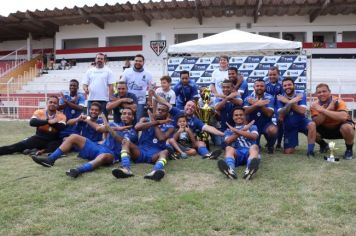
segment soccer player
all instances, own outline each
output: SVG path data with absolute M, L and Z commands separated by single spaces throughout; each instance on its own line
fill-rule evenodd
M 116 123 L 120 123 L 121 121 L 121 111 L 125 108 L 130 108 L 135 113 L 136 113 L 138 104 L 138 101 L 136 95 L 130 92 L 128 92 L 128 88 L 126 82 L 120 80 L 117 84 L 117 93 L 112 97 L 110 102 L 105 106 L 109 113 L 112 109 L 113 110 L 113 114 L 114 122 Z M 135 124 L 136 122 L 136 118 L 134 122 Z
M 284 153 L 289 154 L 294 153 L 296 145 L 298 147 L 298 134 L 299 132 L 303 133 L 307 136 L 308 140 L 307 157 L 314 156 L 314 150 L 316 135 L 316 126 L 314 122 L 310 120 L 305 117 L 306 109 L 306 97 L 305 93 L 299 94 L 295 93 L 294 81 L 290 78 L 285 78 L 282 83 L 283 88 L 284 92 L 283 95 L 277 95 L 278 103 L 278 112 L 280 117 L 283 121 L 284 127 Z
M 79 117 L 83 111 L 83 110 L 85 106 L 85 99 L 84 95 L 78 92 L 79 87 L 79 83 L 77 80 L 73 79 L 70 82 L 69 89 L 69 93 L 61 93 L 61 96 L 59 102 L 59 110 L 62 110 L 66 117 L 67 118 L 67 122 L 70 120 Z M 69 124 L 67 123 L 66 128 L 62 131 L 60 133 L 60 137 L 63 138 L 69 136 L 69 135 L 75 133 L 79 133 L 76 129 L 77 127 Z
M 233 90 L 236 91 L 237 91 L 242 99 L 243 101 L 248 95 L 248 84 L 246 80 L 244 80 L 243 76 L 239 74 L 237 68 L 233 67 L 229 67 L 228 70 L 228 78 L 231 82 L 232 80 Z
M 198 100 L 199 98 L 198 89 L 195 83 L 196 82 L 190 81 L 190 80 L 188 71 L 185 70 L 180 72 L 180 81 L 175 85 L 173 89 L 176 95 L 176 107 L 179 109 L 183 109 L 187 102 L 189 101 Z
M 260 79 L 254 82 L 254 91 L 252 94 L 245 98 L 244 103 L 245 113 L 249 122 L 255 119 L 255 125 L 257 126 L 259 135 L 257 142 L 258 146 L 260 143 L 260 138 L 263 133 L 267 141 L 267 149 L 269 154 L 272 154 L 274 151 L 274 146 L 276 139 L 278 130 L 277 126 L 272 123 L 272 118 L 274 111 L 274 100 L 273 96 L 265 92 L 265 82 Z
M 223 132 L 227 129 L 227 127 L 226 123 L 229 123 L 231 125 L 235 124 L 234 123 L 232 117 L 232 113 L 233 109 L 237 106 L 242 106 L 243 102 L 241 98 L 238 94 L 238 92 L 233 91 L 233 85 L 231 80 L 229 80 L 225 79 L 222 83 L 222 91 L 224 96 L 217 97 L 215 100 L 215 111 L 219 113 L 220 121 L 222 126 L 218 129 Z M 223 137 L 213 135 L 215 145 L 221 146 L 223 143 Z
M 246 121 L 244 109 L 241 107 L 236 107 L 233 111 L 233 119 L 235 123 L 234 126 L 227 124 L 229 128 L 225 132 L 225 141 L 227 145 L 225 149 L 225 160 L 218 160 L 218 166 L 219 170 L 229 178 L 234 179 L 238 179 L 234 168 L 243 165 L 247 165 L 243 177 L 245 179 L 249 181 L 258 169 L 261 158 L 259 154 L 259 148 L 256 142 L 259 136 L 257 127 L 251 123 L 246 125 Z
M 167 149 L 169 153 L 169 157 L 173 159 L 181 159 L 179 158 L 185 159 L 189 157 L 187 156 L 191 156 L 196 155 L 197 141 L 194 134 L 187 124 L 187 117 L 184 115 L 180 115 L 177 119 L 177 124 L 179 128 L 176 131 L 173 136 L 173 137 L 168 140 L 169 145 L 167 145 Z M 178 156 L 175 151 L 179 152 Z
M 329 86 L 324 83 L 322 83 L 316 86 L 316 92 L 318 100 L 311 105 L 311 113 L 313 121 L 316 123 L 317 129 L 317 141 L 320 145 L 320 152 L 322 153 L 326 152 L 329 148 L 327 143 L 322 138 L 333 139 L 345 139 L 346 150 L 343 157 L 346 160 L 351 160 L 353 157 L 353 151 L 352 151 L 355 133 L 355 124 L 352 120 L 347 111 L 347 107 L 345 102 L 341 99 L 337 97 L 332 96 Z
M 174 127 L 171 120 L 168 117 L 168 107 L 159 103 L 154 115 L 148 110 L 149 118 L 144 117 L 136 124 L 135 129 L 138 131 L 142 131 L 138 146 L 135 145 L 130 142 L 124 142 L 121 152 L 121 166 L 113 170 L 112 173 L 116 178 L 125 178 L 134 176 L 130 167 L 131 165 L 130 160 L 136 163 L 149 163 L 154 164 L 152 171 L 144 176 L 144 178 L 159 181 L 165 176 L 164 166 L 166 165 L 168 152 L 166 149 L 166 141 L 174 133 Z
M 83 114 L 76 118 L 71 119 L 67 121 L 67 125 L 74 126 L 75 128 L 76 134 L 79 134 L 84 137 L 89 139 L 94 142 L 99 143 L 97 142 L 102 141 L 102 136 L 103 136 L 102 132 L 98 131 L 103 124 L 103 121 L 101 117 L 98 116 L 101 114 L 101 104 L 96 102 L 92 102 L 94 103 L 91 103 L 91 107 L 89 109 L 89 114 L 88 116 Z
M 0 155 L 13 154 L 11 153 L 22 152 L 27 149 L 30 150 L 34 149 L 41 150 L 41 152 L 52 152 L 60 145 L 61 141 L 59 137 L 59 132 L 65 128 L 66 120 L 65 115 L 61 112 L 57 111 L 59 99 L 55 96 L 50 96 L 47 101 L 47 109 L 42 109 L 36 110 L 31 118 L 29 123 L 31 127 L 36 127 L 36 134 L 24 140 L 14 144 L 0 147 Z
M 132 126 L 132 123 L 134 119 L 134 114 L 132 110 L 128 108 L 125 108 L 122 113 L 122 118 L 121 116 L 122 123 L 118 124 L 115 123 L 109 124 L 116 133 L 116 140 L 110 133 L 102 144 L 98 144 L 85 137 L 75 134 L 70 135 L 50 156 L 40 155 L 42 156 L 34 155 L 31 157 L 36 163 L 46 167 L 52 167 L 58 158 L 65 153 L 71 151 L 73 147 L 77 148 L 79 151 L 79 156 L 84 159 L 88 160 L 89 162 L 67 171 L 66 174 L 71 177 L 76 178 L 83 173 L 91 171 L 103 165 L 108 165 L 119 160 L 120 158 L 119 154 L 121 151 L 121 142 L 116 141 L 118 136 L 120 138 L 118 141 L 126 140 L 130 140 L 130 142 L 137 143 L 137 133 Z M 102 127 L 102 133 L 109 129 L 107 125 Z M 103 116 L 104 121 L 107 119 Z
M 222 82 L 227 79 L 228 79 L 228 56 L 224 55 L 221 55 L 219 59 L 219 68 L 215 69 L 212 74 L 212 79 L 211 83 L 210 88 L 212 92 L 216 98 L 222 96 L 223 96 L 222 87 Z
M 192 101 L 188 101 L 184 107 L 184 110 L 181 110 L 176 107 L 174 107 L 170 104 L 163 98 L 159 96 L 153 91 L 151 89 L 150 93 L 152 93 L 155 98 L 157 102 L 163 104 L 167 106 L 169 110 L 169 114 L 173 117 L 177 125 L 177 118 L 182 115 L 185 115 L 187 118 L 188 125 L 195 135 L 200 134 L 203 130 L 211 134 L 222 136 L 225 134 L 214 127 L 209 125 L 205 124 L 195 115 L 196 109 L 196 104 Z M 209 152 L 206 145 L 203 141 L 197 141 L 197 147 L 196 147 L 198 154 L 202 156 L 202 158 L 217 159 L 221 155 L 222 151 L 220 150 L 216 150 L 212 152 Z
M 144 107 L 146 103 L 146 93 L 149 88 L 153 86 L 152 76 L 151 73 L 144 69 L 145 58 L 142 54 L 137 54 L 134 59 L 134 66 L 126 69 L 123 73 L 121 80 L 127 83 L 128 88 L 128 92 L 135 94 L 137 98 L 138 102 L 136 114 L 136 119 L 137 121 L 144 116 Z M 148 99 L 151 100 L 150 96 Z
M 282 82 L 280 74 L 278 67 L 274 66 L 273 66 L 271 67 L 270 67 L 268 72 L 268 76 L 266 80 L 266 92 L 273 96 L 274 98 L 274 109 L 275 107 L 274 113 L 274 117 L 276 120 L 278 128 L 278 136 L 276 148 L 280 150 L 284 131 L 283 128 L 283 123 L 279 118 L 278 112 L 277 110 L 278 104 L 277 95 L 281 95 L 283 93 Z

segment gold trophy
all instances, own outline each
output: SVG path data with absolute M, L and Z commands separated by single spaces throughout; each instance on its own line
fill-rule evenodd
M 202 92 L 201 93 L 201 97 L 203 102 L 203 106 L 201 108 L 198 104 L 197 107 L 196 114 L 198 118 L 202 120 L 205 124 L 208 124 L 212 115 L 213 115 L 213 108 L 209 106 L 210 100 L 210 96 L 211 92 L 209 88 L 204 88 Z M 208 148 L 209 146 L 209 135 L 207 132 L 203 131 L 198 135 L 199 139 L 205 142 Z
M 338 149 L 338 148 L 335 147 L 336 143 L 335 142 L 331 142 L 328 144 L 329 148 L 329 153 L 330 151 L 329 157 L 325 156 L 324 155 L 324 160 L 328 161 L 329 162 L 335 162 L 339 161 L 339 158 L 335 158 L 334 151 Z

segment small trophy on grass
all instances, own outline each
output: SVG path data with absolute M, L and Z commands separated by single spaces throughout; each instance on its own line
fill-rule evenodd
M 336 158 L 334 154 L 334 151 L 338 149 L 338 148 L 335 147 L 335 144 L 337 143 L 333 142 L 329 142 L 328 147 L 329 145 L 329 152 L 330 152 L 329 156 L 324 156 L 324 160 L 328 161 L 329 162 L 335 162 L 339 161 L 339 158 Z

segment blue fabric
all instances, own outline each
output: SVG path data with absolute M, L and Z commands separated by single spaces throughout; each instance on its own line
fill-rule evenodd
M 121 105 L 113 109 L 113 114 L 114 122 L 117 123 L 121 123 L 121 111 L 123 107 Z M 117 98 L 130 98 L 132 99 L 134 104 L 138 105 L 138 101 L 136 95 L 132 93 L 127 93 L 126 96 L 121 97 L 117 94 L 114 94 L 114 97 Z M 134 125 L 137 121 L 137 117 L 135 117 Z M 144 113 L 140 111 L 142 114 Z M 136 113 L 137 115 L 137 112 Z
M 235 167 L 235 158 L 231 157 L 225 157 L 225 161 L 230 168 L 234 169 Z
M 305 118 L 305 114 L 301 114 L 296 112 L 292 109 L 290 109 L 290 111 L 285 115 L 284 120 L 284 125 L 285 129 L 299 128 L 301 123 L 303 123 Z M 306 101 L 306 94 L 304 93 L 295 93 L 292 97 L 288 98 L 291 99 L 295 97 L 299 94 L 302 94 L 303 96 L 302 100 L 297 103 L 298 106 L 302 106 L 306 107 L 307 106 Z M 278 101 L 278 110 L 282 109 L 285 105 L 285 104 L 280 101 Z M 284 93 L 283 95 L 287 97 Z
M 199 155 L 204 156 L 210 152 L 208 150 L 207 147 L 199 147 L 197 151 Z
M 203 127 L 205 124 L 198 118 L 194 115 L 193 117 L 187 117 L 187 122 L 189 127 L 193 132 L 193 133 L 197 134 L 201 132 Z M 169 113 L 174 117 L 175 124 L 174 122 L 175 127 L 178 127 L 177 124 L 178 117 L 184 114 L 185 114 L 183 110 L 179 109 L 176 107 L 172 107 L 172 108 Z
M 54 161 L 61 157 L 62 154 L 63 156 L 64 152 L 59 148 L 57 148 L 53 153 L 52 152 L 48 158 L 49 160 Z
M 79 155 L 81 158 L 89 160 L 93 160 L 98 156 L 101 154 L 110 154 L 114 156 L 115 158 L 114 152 L 107 147 L 96 143 L 86 138 L 84 148 L 80 150 Z
M 300 125 L 297 127 L 290 127 L 284 126 L 284 148 L 294 148 L 299 145 L 298 134 L 299 132 L 305 134 L 306 136 L 308 132 L 307 127 L 310 122 L 311 122 L 309 119 L 305 118 L 304 119 L 300 121 Z
M 234 142 L 229 145 L 235 148 L 235 149 L 244 148 L 248 148 L 254 144 L 256 144 L 256 141 L 251 139 L 247 139 L 246 137 L 240 136 L 234 141 Z M 258 131 L 257 127 L 254 125 L 252 125 L 249 129 L 248 131 L 251 133 L 256 133 L 257 135 L 259 134 Z M 233 135 L 233 132 L 229 129 L 227 129 L 224 133 L 225 140 L 232 135 Z M 241 130 L 244 126 L 245 125 L 241 125 L 239 126 L 235 126 L 236 129 Z
M 88 172 L 93 170 L 93 165 L 90 163 L 86 163 L 82 165 L 77 168 L 77 170 L 81 173 Z
M 190 81 L 188 85 L 184 85 L 180 82 L 175 85 L 173 89 L 176 95 L 176 107 L 179 109 L 184 109 L 185 104 L 189 101 L 195 99 L 193 98 L 199 97 L 198 90 L 197 86 L 196 86 L 195 82 L 191 81 Z
M 102 140 L 103 135 L 102 133 L 97 131 L 93 128 L 87 123 L 82 121 L 79 121 L 77 125 L 77 130 L 79 130 L 79 134 L 84 137 L 90 139 L 91 141 L 98 142 Z M 103 124 L 103 121 L 101 117 L 97 117 L 99 118 L 96 121 L 96 123 L 100 125 Z

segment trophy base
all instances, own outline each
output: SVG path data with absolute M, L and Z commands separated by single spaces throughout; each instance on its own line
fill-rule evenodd
M 337 162 L 341 159 L 334 157 L 330 157 L 324 156 L 324 160 L 330 162 Z

